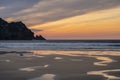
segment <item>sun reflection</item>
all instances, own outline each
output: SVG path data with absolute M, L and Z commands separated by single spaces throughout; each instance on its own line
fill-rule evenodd
M 40 77 L 32 79 L 28 79 L 31 80 L 56 80 L 54 79 L 56 75 L 52 74 L 45 74 Z
M 94 57 L 98 60 L 100 60 L 100 62 L 94 62 L 94 65 L 101 66 L 107 66 L 109 63 L 116 62 L 116 61 L 108 57 L 95 56 Z
M 86 73 L 89 75 L 100 75 L 105 77 L 109 79 L 107 80 L 119 80 L 120 78 L 120 77 L 115 76 L 107 74 L 107 73 L 116 71 L 120 71 L 120 69 L 115 69 L 113 70 L 105 70 L 97 71 L 93 71 Z
M 40 66 L 34 66 L 23 68 L 18 69 L 21 71 L 25 71 L 29 72 L 36 71 L 36 70 L 46 68 L 50 66 L 47 64 L 46 65 Z
M 109 56 L 107 55 L 112 56 L 120 56 L 120 52 L 118 51 L 113 51 L 115 52 L 111 51 L 61 51 L 57 50 L 59 51 L 55 50 L 32 50 L 30 51 L 32 54 L 39 55 L 50 55 L 54 54 L 63 55 L 73 56 L 77 56 L 88 55 L 92 57 L 94 54 L 94 57 L 97 56 L 95 57 L 104 55 Z M 100 60 L 109 60 L 110 62 L 110 58 L 102 57 L 98 58 Z

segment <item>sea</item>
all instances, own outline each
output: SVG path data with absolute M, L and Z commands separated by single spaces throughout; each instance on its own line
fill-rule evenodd
M 16 41 L 18 40 L 14 40 L 12 41 L 0 41 L 0 50 L 9 49 L 17 49 L 28 50 L 26 49 L 30 50 L 28 49 L 35 50 L 74 50 L 72 51 L 77 50 L 99 50 L 97 51 L 101 50 L 116 51 L 120 51 L 120 40 L 48 40 L 44 41 L 38 40 L 24 40 Z

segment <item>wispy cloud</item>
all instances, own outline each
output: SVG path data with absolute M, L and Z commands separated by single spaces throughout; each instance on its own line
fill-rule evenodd
M 6 9 L 6 7 L 0 7 L 0 10 L 2 10 Z
M 7 7 L 7 8 L 1 11 L 0 12 L 0 16 L 4 18 L 11 17 L 12 17 L 12 13 L 13 14 L 24 9 L 30 8 L 32 6 L 37 3 L 39 3 L 37 2 L 41 0 L 28 0 L 30 1 L 26 0 L 0 0 L 0 6 L 2 6 Z
M 71 17 L 78 15 L 82 15 L 90 12 L 97 11 L 105 9 L 108 9 L 116 6 L 120 6 L 120 1 L 118 0 L 44 0 L 40 1 L 36 4 L 35 4 L 29 8 L 24 9 L 15 13 L 14 12 L 12 16 L 16 18 L 16 20 L 22 19 L 23 20 L 26 22 L 27 22 L 31 19 L 36 21 L 33 22 L 33 25 L 42 23 L 41 24 L 43 23 L 59 20 L 64 18 Z M 32 25 L 32 24 L 27 23 L 27 24 Z
M 12 0 L 10 3 L 10 0 L 4 0 L 3 2 L 2 0 L 0 4 L 4 5 L 9 6 L 9 9 L 2 12 L 0 12 L 1 15 L 5 17 L 6 15 L 8 19 L 15 20 L 21 20 L 25 22 L 27 22 L 25 23 L 29 26 L 40 24 L 41 24 L 54 21 L 60 20 L 65 18 L 74 17 L 72 16 L 82 15 L 92 12 L 101 10 L 106 9 L 112 8 L 118 6 L 120 6 L 120 0 L 28 0 L 30 1 L 26 0 L 23 1 L 19 0 Z
M 107 25 L 108 26 L 107 29 L 110 26 L 114 26 L 116 27 L 114 32 L 116 33 L 115 31 L 119 29 L 117 29 L 119 18 L 120 18 L 119 14 L 120 10 L 120 0 L 0 0 L 0 17 L 2 17 L 6 19 L 8 21 L 17 21 L 21 20 L 22 21 L 30 28 L 34 31 L 37 32 L 41 31 L 41 28 L 43 31 L 41 32 L 47 35 L 51 33 L 51 35 L 55 35 L 54 31 L 59 34 L 62 32 L 60 31 L 67 30 L 61 33 L 65 35 L 67 32 L 71 31 L 71 34 L 68 35 L 75 35 L 79 36 L 81 34 L 78 34 L 84 30 L 88 30 L 84 33 L 91 31 L 86 29 L 89 27 L 86 27 L 87 23 L 91 23 L 95 22 L 99 24 L 99 28 L 96 28 L 96 24 L 92 24 L 95 28 L 94 28 L 90 30 L 97 29 L 98 29 L 98 32 L 100 27 L 101 29 L 102 33 L 104 29 L 105 28 L 101 27 Z M 109 22 L 104 23 L 104 21 L 109 21 L 110 19 L 110 24 L 109 26 L 108 24 Z M 79 27 L 79 29 L 83 29 L 82 31 L 78 30 L 75 26 Z M 83 23 L 85 23 L 84 27 L 81 27 Z M 111 20 L 115 21 L 114 22 L 113 24 Z M 53 29 L 53 31 L 50 31 L 50 29 Z M 111 30 L 112 31 L 114 28 L 111 29 Z M 91 32 L 87 34 L 87 35 L 91 33 Z M 74 25 L 74 29 L 73 27 Z M 105 34 L 104 32 L 103 34 Z M 102 22 L 103 21 L 103 24 Z M 102 23 L 99 23 L 100 22 Z M 96 33 L 97 35 L 97 32 Z M 81 35 L 82 37 L 82 34 Z

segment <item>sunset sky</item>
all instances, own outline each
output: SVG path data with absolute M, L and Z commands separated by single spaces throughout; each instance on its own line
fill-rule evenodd
M 120 0 L 0 0 L 0 17 L 10 22 L 13 21 L 23 21 L 28 27 L 29 28 L 37 34 L 41 34 L 47 39 L 120 39 Z

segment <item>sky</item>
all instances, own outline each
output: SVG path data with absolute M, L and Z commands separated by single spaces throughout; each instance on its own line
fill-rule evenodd
M 120 0 L 0 0 L 0 17 L 8 21 L 8 22 L 17 21 L 21 21 L 25 23 L 28 28 L 35 32 L 35 35 L 41 34 L 42 35 L 47 39 L 91 39 L 120 39 Z

